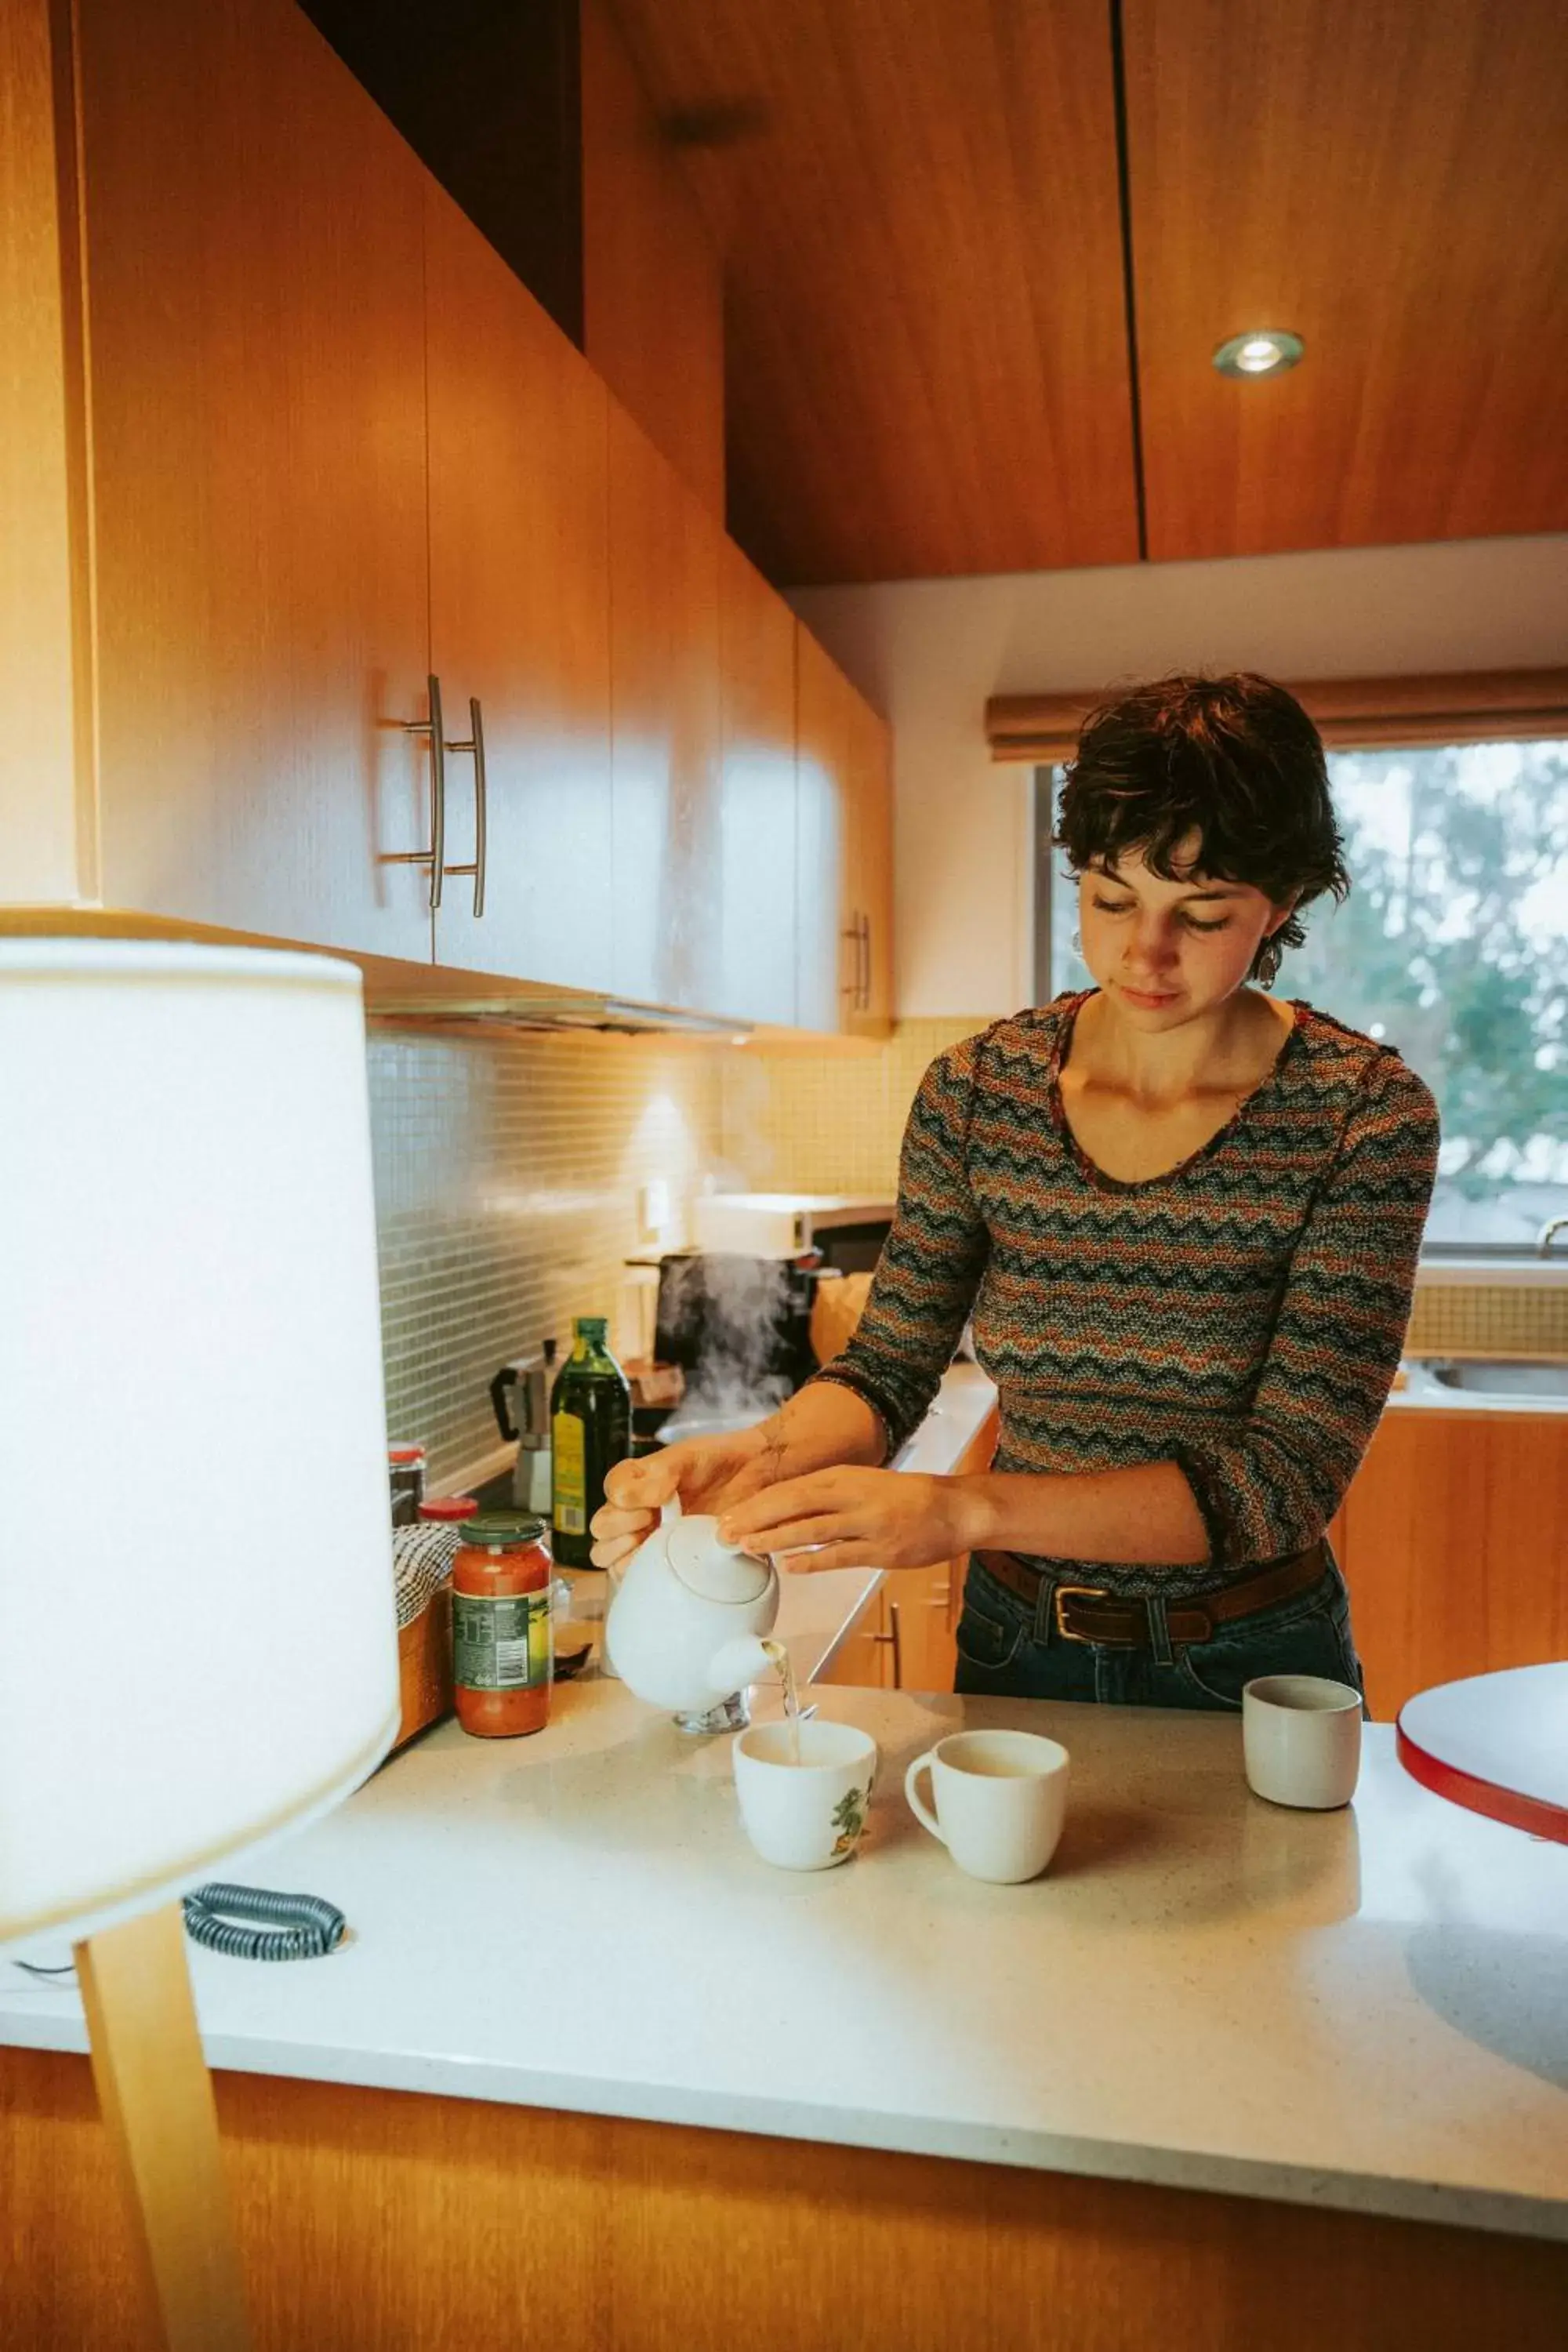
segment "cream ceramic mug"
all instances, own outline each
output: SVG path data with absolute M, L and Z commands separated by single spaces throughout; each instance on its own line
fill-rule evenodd
M 906 1798 L 920 1822 L 947 1847 L 956 1864 L 970 1875 L 994 1883 L 1012 1884 L 1032 1879 L 1044 1870 L 1057 1846 L 1065 1815 L 1068 1752 L 1054 1739 L 1012 1730 L 978 1730 L 950 1735 L 910 1765 L 905 1780 Z M 935 1813 L 924 1804 L 918 1789 L 919 1776 L 930 1767 Z
M 1331 1810 L 1349 1803 L 1359 1777 L 1363 1704 L 1361 1693 L 1349 1685 L 1314 1676 L 1288 1675 L 1253 1679 L 1243 1687 L 1243 1738 L 1246 1778 L 1254 1793 L 1279 1805 L 1310 1810 Z

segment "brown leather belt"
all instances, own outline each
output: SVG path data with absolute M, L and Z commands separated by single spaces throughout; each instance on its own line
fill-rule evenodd
M 1165 1616 L 1169 1640 L 1177 1645 L 1208 1641 L 1220 1624 L 1249 1617 L 1310 1587 L 1323 1576 L 1327 1564 L 1325 1546 L 1321 1541 L 1218 1588 L 1167 1603 Z M 1102 1589 L 1058 1582 L 1052 1591 L 1054 1630 L 1064 1640 L 1118 1647 L 1152 1647 L 1149 1612 L 1142 1599 L 1120 1598 Z M 973 1556 L 992 1577 L 1031 1606 L 1037 1605 L 1044 1571 L 1008 1551 L 978 1551 Z

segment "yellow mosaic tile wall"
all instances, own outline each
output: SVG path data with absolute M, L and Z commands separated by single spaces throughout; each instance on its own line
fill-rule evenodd
M 983 1019 L 957 1017 L 900 1022 L 886 1045 L 861 1053 L 813 1055 L 747 1048 L 731 1052 L 722 1064 L 722 1129 L 725 1158 L 742 1171 L 748 1190 L 887 1194 L 895 1187 L 900 1139 L 910 1103 L 927 1066 L 940 1052 L 986 1024 Z
M 658 1039 L 503 1034 L 372 1024 L 369 1069 L 389 1436 L 426 1444 L 433 1485 L 469 1470 L 500 1443 L 486 1391 L 496 1367 L 549 1333 L 566 1335 L 573 1314 L 621 1314 L 627 1254 L 638 1247 L 637 1188 L 659 1178 L 672 1188 L 672 1244 L 685 1238 L 684 1206 L 704 1177 L 732 1181 L 721 1154 L 720 1066 L 726 1048 L 672 1046 Z

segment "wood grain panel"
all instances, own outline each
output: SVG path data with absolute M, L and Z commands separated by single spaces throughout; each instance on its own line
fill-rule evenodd
M 428 961 L 427 877 L 377 858 L 429 841 L 427 756 L 399 723 L 422 715 L 428 658 L 426 530 L 422 178 L 414 157 L 290 0 L 154 0 L 132 11 L 110 0 L 84 0 L 79 9 L 93 421 L 103 893 L 110 903 L 237 929 Z
M 566 986 L 606 989 L 612 982 L 609 584 L 607 485 L 608 401 L 603 383 L 451 199 L 426 183 L 431 665 L 441 678 L 448 738 L 469 738 L 469 698 L 480 698 L 487 758 L 489 818 L 485 911 L 476 919 L 471 881 L 447 880 L 435 929 L 440 963 Z M 447 862 L 475 858 L 475 767 L 469 754 L 447 754 Z
M 845 1026 L 854 1034 L 883 1038 L 890 1033 L 892 1020 L 894 878 L 892 742 L 887 723 L 856 693 L 847 705 L 847 749 L 850 781 L 848 895 L 859 931 L 857 995 L 852 998 Z
M 809 631 L 796 625 L 796 699 L 798 949 L 797 1019 L 803 1027 L 825 1032 L 848 1029 L 855 966 L 853 929 L 855 870 L 853 756 L 854 690 Z
M 953 1686 L 956 1661 L 955 1630 L 961 1612 L 968 1554 L 920 1570 L 894 1572 L 885 1580 L 819 1681 L 844 1686 L 897 1687 L 916 1692 L 949 1692 Z M 999 1431 L 999 1413 L 994 1409 L 953 1467 L 954 1477 L 983 1475 L 992 1465 Z M 894 1611 L 898 1619 L 898 1640 L 894 1641 Z
M 743 2333 L 758 2352 L 947 2352 L 993 2345 L 1011 2352 L 1221 2352 L 1265 2339 L 1273 2352 L 1559 2352 L 1568 2320 L 1568 2248 L 1544 2242 L 1182 2189 L 303 2082 L 223 2074 L 216 2086 L 258 2352 L 431 2352 L 438 2346 L 548 2344 L 576 2352 L 682 2352 Z M 0 2227 L 7 2232 L 6 2337 L 21 2352 L 143 2352 L 125 2301 L 128 2248 L 82 2058 L 0 2051 Z
M 1336 1522 L 1334 1541 L 1351 1591 L 1353 1624 L 1373 1718 L 1391 1721 L 1408 1696 L 1435 1685 L 1483 1671 L 1547 1662 L 1568 1653 L 1568 1417 L 1390 1412 L 1384 1414 Z
M 731 528 L 772 579 L 858 581 L 1132 560 L 1137 547 L 1109 26 L 1100 0 L 616 0 L 616 15 L 662 115 L 750 103 L 762 125 L 755 134 L 689 153 L 686 161 L 726 268 Z
M 0 824 L 6 847 L 0 897 L 13 902 L 90 896 L 94 883 L 86 426 L 82 368 L 76 129 L 68 14 L 47 0 L 8 0 L 0 12 L 0 700 L 7 717 L 0 759 Z
M 1129 149 L 1149 545 L 1156 560 L 1546 530 L 1568 526 L 1568 445 L 1561 389 L 1568 356 L 1568 49 L 1559 0 L 1429 0 L 1429 5 L 1369 5 L 1352 0 L 1131 0 L 1125 11 Z M 1210 355 L 1222 339 L 1251 327 L 1287 327 L 1305 339 L 1305 360 L 1279 379 L 1238 383 L 1215 373 Z
M 593 366 L 721 525 L 725 511 L 723 299 L 720 260 L 672 147 L 661 138 L 657 121 L 605 0 L 582 0 L 583 347 Z
M 613 966 L 616 990 L 626 996 L 703 1010 L 718 1005 L 722 971 L 722 823 L 719 619 L 720 527 L 616 400 L 609 403 L 609 485 L 613 820 Z
M 723 872 L 722 882 L 723 971 L 719 1003 L 724 1011 L 758 1021 L 790 1025 L 796 1017 L 796 923 L 795 624 L 794 615 L 731 541 L 720 544 L 720 656 L 721 700 Z
M 895 1687 L 891 1624 L 886 1581 L 872 1595 L 840 1643 L 827 1666 L 815 1676 L 816 1681 L 837 1686 L 883 1689 Z

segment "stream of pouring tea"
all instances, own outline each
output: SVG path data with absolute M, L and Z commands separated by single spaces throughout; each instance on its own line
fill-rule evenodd
M 761 1645 L 778 1674 L 783 1689 L 784 1717 L 789 1728 L 790 1763 L 798 1766 L 801 1762 L 800 1732 L 801 1712 L 798 1690 L 789 1654 L 784 1643 L 775 1639 L 764 1639 Z

